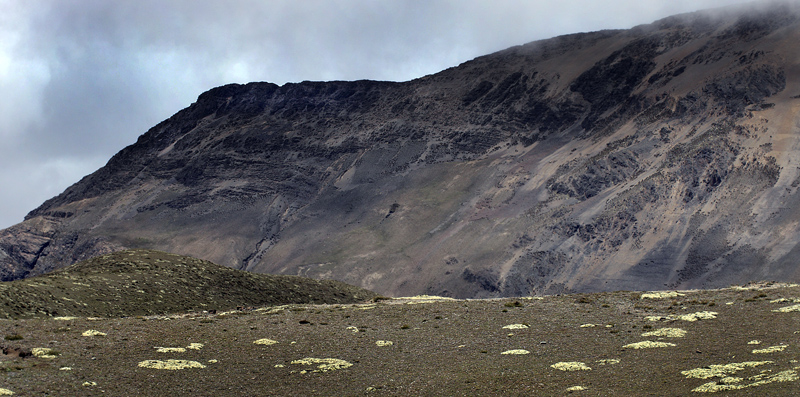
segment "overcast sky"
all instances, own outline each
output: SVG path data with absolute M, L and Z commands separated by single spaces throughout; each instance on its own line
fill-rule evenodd
M 200 93 L 221 84 L 267 81 L 279 84 L 309 80 L 351 80 L 364 79 L 404 81 L 430 74 L 480 56 L 516 45 L 564 34 L 614 28 L 628 28 L 678 13 L 735 4 L 742 0 L 396 0 L 265 0 L 261 1 L 147 0 L 0 0 L 0 229 L 22 221 L 26 213 L 105 164 L 109 158 L 151 127 L 192 103 Z

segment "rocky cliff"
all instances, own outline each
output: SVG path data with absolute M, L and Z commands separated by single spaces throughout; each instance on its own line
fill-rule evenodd
M 484 56 L 439 73 L 408 82 L 305 82 L 281 86 L 265 83 L 221 86 L 200 95 L 196 102 L 148 131 L 98 170 L 31 212 L 24 222 L 0 232 L 0 274 L 7 280 L 44 273 L 95 255 L 128 248 L 150 248 L 195 256 L 231 267 L 258 272 L 336 279 L 389 295 L 428 293 L 461 297 L 484 297 L 599 290 L 716 287 L 754 280 L 800 281 L 800 191 L 800 5 L 776 2 L 769 7 L 746 6 L 676 16 L 628 30 L 583 33 L 534 42 Z

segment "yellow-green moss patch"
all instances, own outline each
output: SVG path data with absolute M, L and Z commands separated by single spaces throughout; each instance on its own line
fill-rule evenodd
M 620 359 L 600 359 L 602 360 L 597 360 L 596 363 L 600 365 L 614 365 L 620 363 Z
M 591 368 L 582 362 L 559 362 L 552 365 L 550 367 L 563 371 L 582 371 L 591 370 Z
M 513 350 L 508 350 L 501 353 L 499 354 L 506 355 L 524 355 L 529 354 L 531 353 L 527 350 L 521 349 L 511 349 Z
M 675 344 L 666 342 L 654 341 L 643 341 L 639 342 L 630 344 L 623 346 L 623 348 L 640 349 L 653 348 L 672 347 L 676 346 Z
M 264 339 L 259 339 L 253 342 L 254 344 L 263 345 L 271 345 L 276 344 L 279 342 L 274 340 L 266 338 L 262 338 Z
M 752 340 L 747 343 L 749 345 L 757 345 L 761 344 L 761 341 L 757 340 Z
M 86 337 L 105 336 L 108 334 L 95 330 L 87 330 L 82 333 L 82 336 Z
M 506 329 L 528 329 L 529 327 L 528 325 L 522 324 L 511 324 L 503 327 L 501 328 Z
M 186 349 L 181 347 L 155 347 L 156 351 L 160 353 L 183 353 L 187 350 Z
M 714 377 L 718 377 L 723 378 L 745 369 L 773 363 L 773 361 L 749 361 L 747 362 L 733 363 L 722 365 L 712 365 L 705 367 L 682 371 L 680 373 L 688 378 L 707 379 Z
M 49 348 L 36 347 L 38 348 L 31 348 L 31 352 L 34 357 L 49 359 L 54 359 L 60 354 L 53 349 Z
M 195 350 L 199 350 L 203 348 L 204 346 L 204 344 L 200 343 L 191 343 L 185 348 L 188 349 Z
M 773 346 L 762 349 L 756 349 L 752 351 L 752 353 L 757 354 L 765 354 L 770 353 L 781 352 L 787 348 L 789 346 L 785 345 L 779 345 L 777 346 Z
M 570 392 L 579 391 L 583 391 L 587 389 L 582 386 L 574 386 L 567 388 L 566 391 Z
M 353 364 L 344 360 L 333 358 L 305 358 L 292 361 L 291 364 L 300 365 L 317 365 L 317 369 L 310 372 L 325 372 L 343 369 L 351 367 Z M 304 370 L 300 373 L 304 373 L 309 372 Z
M 755 362 L 750 362 L 734 363 L 723 365 L 712 365 L 708 367 L 700 368 L 680 372 L 688 378 L 692 378 L 707 379 L 717 377 L 719 380 L 706 383 L 693 389 L 692 392 L 702 392 L 711 393 L 723 391 L 737 390 L 765 385 L 770 383 L 796 381 L 800 378 L 797 373 L 797 368 L 786 370 L 772 374 L 770 370 L 765 370 L 756 375 L 745 378 L 732 376 L 732 375 L 745 369 L 773 363 L 772 361 L 759 361 Z
M 656 292 L 643 293 L 639 299 L 660 299 L 671 298 L 680 296 L 684 296 L 686 294 L 679 293 L 675 291 L 654 291 Z
M 717 312 L 707 311 L 700 311 L 702 312 L 697 312 L 679 316 L 677 318 L 680 320 L 693 322 L 699 320 L 715 319 L 718 314 Z
M 388 346 L 392 346 L 393 344 L 393 342 L 392 341 L 382 340 L 378 340 L 377 342 L 376 340 L 376 345 L 380 347 Z
M 652 331 L 646 332 L 641 335 L 644 337 L 648 337 L 653 336 L 658 337 L 681 338 L 686 335 L 686 331 L 682 329 L 678 328 L 663 328 Z
M 184 360 L 168 359 L 170 360 L 147 360 L 139 362 L 137 366 L 144 368 L 158 369 L 169 370 L 179 370 L 193 368 L 206 368 L 206 366 L 196 361 Z
M 8 389 L 2 388 L 0 388 L 0 395 L 13 395 L 14 393 L 14 392 Z
M 800 311 L 800 304 L 795 304 L 797 305 L 793 305 L 784 307 L 777 309 L 772 310 L 772 312 L 779 312 L 783 313 Z

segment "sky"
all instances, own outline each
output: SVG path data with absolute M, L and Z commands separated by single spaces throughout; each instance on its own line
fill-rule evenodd
M 116 152 L 131 144 L 149 128 L 191 104 L 204 91 L 223 84 L 267 81 L 282 85 L 288 82 L 370 79 L 374 80 L 405 81 L 431 74 L 480 56 L 517 45 L 565 34 L 610 29 L 625 29 L 675 14 L 742 3 L 738 0 L 250 0 L 0 0 L 0 229 L 22 221 L 25 214 L 105 164 Z

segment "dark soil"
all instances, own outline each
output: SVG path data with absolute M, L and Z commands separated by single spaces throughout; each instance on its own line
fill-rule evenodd
M 721 388 L 720 395 L 792 395 L 798 392 L 800 312 L 776 311 L 800 303 L 800 286 L 760 284 L 719 290 L 687 291 L 681 295 L 653 298 L 634 292 L 623 292 L 486 300 L 452 300 L 427 297 L 388 299 L 359 304 L 293 304 L 212 314 L 200 312 L 161 316 L 56 319 L 52 318 L 0 320 L 0 344 L 8 355 L 0 356 L 0 387 L 21 395 L 530 395 L 560 396 L 569 394 L 593 396 L 694 395 L 700 387 Z M 173 359 L 204 367 L 170 370 L 142 367 L 153 361 Z M 683 338 L 642 334 L 673 327 L 685 331 Z M 670 343 L 674 346 L 639 349 L 624 346 L 645 341 Z M 327 372 L 317 368 L 327 361 L 304 366 L 297 359 L 332 359 Z M 716 317 L 689 321 L 679 316 L 713 311 Z M 564 371 L 556 363 L 581 363 L 590 370 Z M 52 359 L 27 355 L 39 346 L 51 349 Z M 691 377 L 690 369 L 720 369 L 706 378 Z M 158 352 L 159 347 L 182 348 L 186 351 Z M 101 331 L 105 336 L 82 336 L 88 330 Z M 525 349 L 529 354 L 502 354 L 515 349 Z M 265 338 L 278 342 L 270 345 L 253 343 Z M 746 362 L 738 370 L 729 365 Z M 775 350 L 770 353 L 753 352 L 759 349 Z

